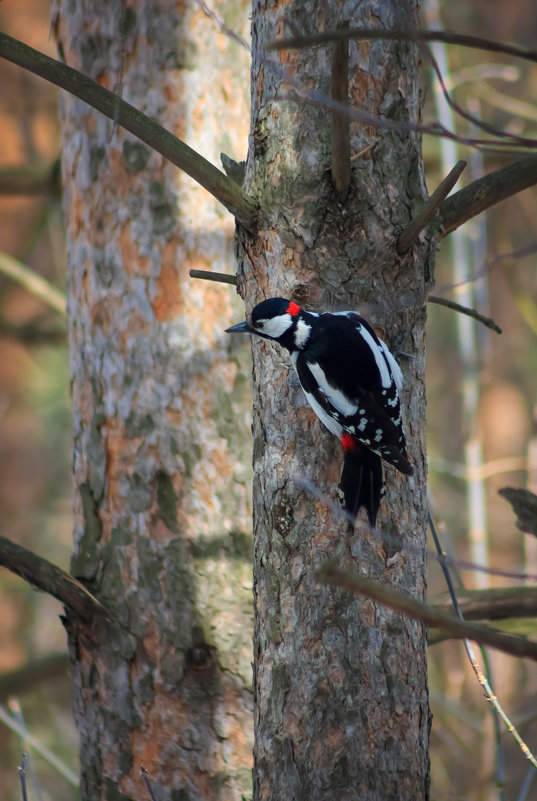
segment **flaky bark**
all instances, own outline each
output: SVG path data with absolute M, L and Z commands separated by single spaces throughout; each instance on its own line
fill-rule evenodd
M 81 734 L 82 799 L 139 798 L 146 792 L 139 775 L 143 764 L 159 798 L 239 799 L 251 786 L 250 603 L 249 522 L 246 504 L 249 446 L 247 385 L 243 356 L 229 361 L 224 330 L 232 316 L 229 288 L 192 283 L 187 271 L 194 266 L 227 270 L 232 262 L 233 221 L 207 193 L 145 146 L 69 95 L 62 98 L 63 177 L 66 195 L 69 306 L 74 433 L 75 551 L 72 570 L 107 608 L 115 623 L 89 624 L 71 615 L 67 622 L 75 679 L 75 710 Z M 161 2 L 59 4 L 55 35 L 68 63 L 115 90 L 123 58 L 123 97 L 199 148 L 216 163 L 220 149 L 240 155 L 245 144 L 243 102 L 232 94 L 246 63 L 238 47 L 217 33 L 196 5 Z
M 419 137 L 351 126 L 351 151 L 355 154 L 378 138 L 374 151 L 353 163 L 350 192 L 343 206 L 338 201 L 330 180 L 330 117 L 328 111 L 300 100 L 265 61 L 261 46 L 288 31 L 313 32 L 346 23 L 352 26 L 399 28 L 418 25 L 417 2 L 332 2 L 254 3 L 253 32 L 252 139 L 244 191 L 262 199 L 266 215 L 257 237 L 243 236 L 238 282 L 248 310 L 262 298 L 279 295 L 294 299 L 310 309 L 358 309 L 393 342 L 400 334 L 416 360 L 403 362 L 406 427 L 416 476 L 408 480 L 387 469 L 387 500 L 382 505 L 377 527 L 392 538 L 387 547 L 360 526 L 354 536 L 345 539 L 346 524 L 300 483 L 304 478 L 334 498 L 341 465 L 340 446 L 316 419 L 289 372 L 289 357 L 271 344 L 254 340 L 254 381 L 255 645 L 255 800 L 425 799 L 428 794 L 428 733 L 430 721 L 426 678 L 425 635 L 423 626 L 370 601 L 351 598 L 345 591 L 318 585 L 317 568 L 344 542 L 341 564 L 421 598 L 425 597 L 424 306 L 430 249 L 425 239 L 406 256 L 397 255 L 397 239 L 425 198 Z M 414 43 L 350 44 L 350 101 L 370 112 L 413 122 L 419 118 L 418 52 Z M 308 87 L 330 93 L 330 47 L 269 54 Z

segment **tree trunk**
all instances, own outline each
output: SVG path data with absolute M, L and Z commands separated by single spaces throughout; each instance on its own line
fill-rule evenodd
M 289 371 L 289 356 L 270 343 L 254 339 L 254 584 L 255 600 L 254 677 L 255 707 L 254 798 L 260 800 L 425 799 L 428 795 L 428 733 L 430 724 L 426 672 L 426 635 L 421 625 L 370 601 L 351 598 L 346 592 L 317 584 L 317 569 L 343 542 L 342 565 L 423 598 L 426 586 L 425 547 L 426 543 L 424 345 L 426 272 L 430 249 L 425 237 L 404 259 L 397 254 L 396 240 L 425 196 L 419 135 L 368 129 L 354 121 L 351 126 L 351 154 L 377 141 L 374 150 L 352 162 L 351 187 L 345 202 L 339 201 L 330 178 L 331 114 L 324 108 L 302 99 L 267 62 L 262 45 L 286 34 L 312 33 L 348 23 L 350 27 L 409 28 L 418 27 L 418 5 L 413 0 L 357 3 L 332 0 L 322 3 L 269 4 L 253 2 L 252 133 L 245 190 L 262 199 L 266 215 L 256 235 L 240 234 L 239 287 L 248 311 L 264 297 L 286 296 L 313 310 L 358 309 L 390 343 L 403 334 L 403 348 L 417 358 L 401 362 L 406 383 L 403 396 L 409 451 L 416 473 L 412 480 L 386 469 L 387 494 L 376 527 L 390 539 L 385 543 L 362 524 L 348 537 L 347 524 L 303 484 L 304 478 L 333 500 L 342 462 L 340 445 L 319 423 Z M 350 43 L 349 99 L 353 107 L 394 120 L 418 121 L 420 110 L 418 77 L 419 51 L 413 43 L 377 42 Z M 269 52 L 269 57 L 307 87 L 329 94 L 331 83 L 331 46 Z
M 224 330 L 233 316 L 229 287 L 191 282 L 189 268 L 228 270 L 233 261 L 233 221 L 206 192 L 144 145 L 71 96 L 63 95 L 61 116 L 67 233 L 69 306 L 74 435 L 75 552 L 72 569 L 110 610 L 114 624 L 89 626 L 70 617 L 67 623 L 75 680 L 75 712 L 81 735 L 82 799 L 142 798 L 140 766 L 146 767 L 159 798 L 238 799 L 251 788 L 251 642 L 250 543 L 247 496 L 249 449 L 248 360 L 243 352 L 230 362 Z M 241 155 L 246 141 L 244 99 L 235 88 L 243 86 L 247 55 L 216 29 L 195 3 L 141 2 L 60 2 L 54 24 L 60 51 L 68 63 L 116 92 L 121 75 L 123 97 L 217 161 L 220 150 Z

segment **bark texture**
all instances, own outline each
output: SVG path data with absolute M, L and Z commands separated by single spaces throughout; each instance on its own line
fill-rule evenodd
M 117 624 L 93 626 L 71 618 L 67 622 L 75 680 L 75 710 L 81 734 L 82 799 L 141 798 L 146 792 L 139 773 L 143 764 L 159 799 L 239 799 L 251 787 L 251 615 L 250 540 L 246 490 L 249 458 L 249 370 L 244 351 L 230 360 L 224 330 L 233 316 L 229 288 L 190 280 L 189 268 L 227 270 L 233 262 L 233 220 L 207 193 L 148 148 L 78 100 L 63 95 L 61 115 L 67 237 L 69 307 L 74 434 L 74 572 L 109 609 Z M 217 162 L 221 150 L 239 159 L 245 147 L 245 99 L 235 87 L 245 87 L 246 54 L 217 30 L 194 2 L 65 2 L 57 5 L 54 30 L 65 61 L 116 92 L 121 78 L 122 96 Z M 232 22 L 240 28 L 239 6 L 234 2 Z
M 290 373 L 288 355 L 272 344 L 254 339 L 254 453 L 255 733 L 254 799 L 284 801 L 424 799 L 428 796 L 428 733 L 430 724 L 426 672 L 426 638 L 423 626 L 368 600 L 352 599 L 345 591 L 318 585 L 316 569 L 344 543 L 340 564 L 423 599 L 426 586 L 425 559 L 424 356 L 424 295 L 431 247 L 425 236 L 404 258 L 397 255 L 397 239 L 425 198 L 420 137 L 351 125 L 351 153 L 357 153 L 377 139 L 375 150 L 353 162 L 350 192 L 344 204 L 339 203 L 330 178 L 330 118 L 328 110 L 299 98 L 295 87 L 282 79 L 281 68 L 307 88 L 330 93 L 330 46 L 269 53 L 277 67 L 269 66 L 262 44 L 300 30 L 306 35 L 347 23 L 351 27 L 405 28 L 418 26 L 418 6 L 415 0 L 298 2 L 253 2 L 252 127 L 245 190 L 261 201 L 266 216 L 255 238 L 242 233 L 238 284 L 248 311 L 263 298 L 281 295 L 314 310 L 358 309 L 391 345 L 403 336 L 403 349 L 416 355 L 415 360 L 401 362 L 406 382 L 403 396 L 410 456 L 417 473 L 409 480 L 386 468 L 387 494 L 376 526 L 391 539 L 387 545 L 361 525 L 348 537 L 346 523 L 299 483 L 305 478 L 333 499 L 341 467 L 340 444 L 319 424 Z M 418 121 L 420 110 L 418 78 L 419 56 L 416 44 L 380 41 L 350 44 L 350 101 L 366 111 L 397 120 Z

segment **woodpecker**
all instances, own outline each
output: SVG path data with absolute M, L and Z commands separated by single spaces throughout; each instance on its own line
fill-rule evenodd
M 340 484 L 344 507 L 354 520 L 362 506 L 366 510 L 370 525 L 374 527 L 382 493 L 383 483 L 382 458 L 403 474 L 412 475 L 413 469 L 407 457 L 399 394 L 402 387 L 402 373 L 393 355 L 364 318 L 352 311 L 319 313 L 309 312 L 294 302 L 281 298 L 270 298 L 256 305 L 251 313 L 251 319 L 228 328 L 226 333 L 246 333 L 276 342 L 287 349 L 308 403 L 325 426 L 341 441 L 344 451 L 344 461 Z

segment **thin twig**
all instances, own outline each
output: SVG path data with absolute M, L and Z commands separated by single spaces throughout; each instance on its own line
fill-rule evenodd
M 27 754 L 23 752 L 21 762 L 18 769 L 21 785 L 22 801 L 27 801 L 26 773 Z
M 440 297 L 432 295 L 428 295 L 427 301 L 435 304 L 444 306 L 474 319 L 483 324 L 483 325 L 499 334 L 503 333 L 501 328 L 490 318 L 483 315 L 475 310 L 459 304 L 453 301 Z
M 470 639 L 515 656 L 529 658 L 537 661 L 537 644 L 522 637 L 502 633 L 480 625 L 465 622 L 437 611 L 429 605 L 416 600 L 409 595 L 386 585 L 353 572 L 338 569 L 333 562 L 327 561 L 321 567 L 318 573 L 319 581 L 344 588 L 355 594 L 364 595 L 392 609 L 403 613 L 414 619 L 419 621 L 432 628 L 438 628 L 458 639 Z
M 371 151 L 375 148 L 379 140 L 375 139 L 374 141 L 363 148 L 358 152 L 350 157 L 350 161 L 351 163 L 365 155 Z M 327 166 L 324 171 L 326 172 L 331 170 L 331 166 Z
M 466 166 L 466 161 L 460 160 L 438 186 L 415 217 L 403 232 L 399 238 L 397 245 L 397 250 L 401 256 L 408 251 L 417 238 L 419 234 L 435 216 L 440 206 L 456 183 Z
M 217 272 L 201 270 L 193 269 L 189 270 L 189 277 L 232 285 L 237 285 L 237 276 Z
M 433 69 L 436 75 L 444 98 L 448 106 L 463 119 L 472 124 L 475 128 L 480 129 L 494 136 L 500 136 L 523 146 L 531 147 L 535 147 L 535 139 L 530 137 L 524 137 L 510 132 L 506 130 L 501 130 L 490 124 L 485 122 L 479 118 L 463 109 L 452 97 L 447 88 L 439 65 L 430 48 L 426 45 L 422 44 L 421 49 L 425 56 L 430 62 Z
M 141 766 L 140 773 L 145 783 L 149 793 L 151 801 L 156 801 L 156 798 L 153 792 L 151 785 L 149 781 L 149 774 L 147 770 L 144 766 Z
M 280 75 L 282 82 L 290 85 L 296 94 L 290 94 L 288 99 L 300 99 L 329 110 L 332 112 L 336 111 L 352 120 L 357 120 L 374 128 L 411 134 L 421 133 L 457 142 L 490 153 L 500 152 L 503 156 L 507 153 L 519 153 L 522 148 L 537 147 L 537 139 L 529 140 L 531 144 L 527 145 L 501 139 L 485 139 L 459 135 L 448 129 L 439 122 L 433 122 L 429 124 L 391 119 L 374 115 L 362 109 L 338 102 L 320 91 L 307 88 L 296 79 L 273 67 Z M 282 95 L 282 100 L 287 99 Z
M 48 762 L 74 787 L 78 787 L 79 784 L 77 775 L 60 759 L 40 742 L 40 740 L 29 732 L 22 726 L 0 705 L 0 719 L 10 730 L 14 732 L 26 742 L 31 748 Z
M 252 200 L 245 195 L 237 184 L 199 154 L 153 120 L 85 75 L 0 32 L 0 56 L 36 74 L 80 98 L 112 120 L 116 120 L 122 126 L 189 175 L 221 202 L 244 226 L 250 229 L 254 226 L 257 215 Z
M 509 146 L 509 142 L 499 141 L 477 140 L 461 137 L 445 129 L 437 124 L 416 127 L 408 124 L 401 123 L 398 130 L 407 131 L 417 130 L 430 135 L 449 138 L 469 146 L 494 152 L 492 145 L 500 147 Z M 266 68 L 276 73 L 282 81 L 295 87 L 302 95 L 327 108 L 335 110 L 334 100 L 317 92 L 307 91 L 296 78 L 291 77 L 280 64 L 260 55 L 261 64 Z M 251 48 L 247 42 L 228 27 L 206 4 L 203 0 L 195 0 L 205 13 L 213 19 L 224 34 L 233 39 L 250 52 Z M 352 114 L 348 113 L 350 118 L 359 119 L 365 123 L 378 128 L 391 128 L 389 121 L 366 114 L 360 110 L 353 110 Z M 404 39 L 408 37 L 408 30 L 400 34 L 396 31 L 388 32 L 387 36 L 383 36 L 383 32 L 376 29 L 368 31 L 363 30 L 358 33 L 366 39 L 384 38 L 391 39 Z M 458 37 L 457 43 L 470 46 L 474 46 L 465 40 L 469 39 L 491 45 L 490 49 L 495 51 L 497 43 L 484 40 L 475 40 L 470 37 L 461 36 L 453 34 L 454 40 Z M 511 136 L 500 130 L 491 127 L 498 137 L 505 138 L 511 138 Z M 527 139 L 528 145 L 522 143 L 523 147 L 530 146 L 534 148 L 537 144 L 537 139 Z M 445 36 L 444 32 L 431 32 L 440 37 Z M 506 52 L 510 53 L 510 46 L 506 46 Z M 520 51 L 525 54 L 532 51 Z
M 347 195 L 350 183 L 350 121 L 347 115 L 342 115 L 335 110 L 332 114 L 331 143 L 331 173 L 335 188 L 341 200 L 344 201 Z M 349 42 L 347 38 L 332 43 L 332 97 L 336 102 L 348 103 L 348 82 Z
M 491 272 L 497 265 L 504 261 L 515 260 L 522 258 L 537 252 L 537 242 L 522 248 L 507 252 L 498 254 L 483 264 L 480 269 L 468 276 L 467 280 L 454 283 L 437 285 L 435 291 L 445 291 L 457 288 L 471 281 L 475 281 Z
M 475 639 L 469 635 L 462 640 L 470 663 L 487 699 L 492 705 L 496 714 L 502 721 L 515 740 L 526 757 L 530 760 L 531 764 L 537 767 L 537 761 L 511 721 L 505 713 L 486 677 L 481 670 L 476 658 L 470 639 Z M 446 563 L 442 560 L 441 564 L 453 606 L 459 617 L 459 622 L 466 624 L 461 611 L 448 568 Z M 442 547 L 430 512 L 428 512 L 428 520 L 438 556 L 443 557 L 445 553 Z M 482 639 L 477 641 L 482 646 L 491 644 Z
M 362 149 L 351 157 L 350 160 L 352 162 L 363 156 L 368 153 L 375 148 L 379 140 L 375 138 L 375 141 L 369 144 Z
M 29 268 L 17 259 L 3 252 L 0 252 L 0 272 L 7 276 L 21 285 L 31 293 L 65 316 L 66 314 L 66 299 L 64 294 L 57 289 L 45 279 L 33 270 Z
M 360 41 L 375 40 L 385 40 L 427 42 L 441 42 L 463 46 L 490 52 L 502 53 L 537 63 L 537 51 L 469 35 L 446 31 L 398 29 L 338 29 L 307 36 L 303 36 L 274 41 L 265 45 L 265 50 L 299 49 L 317 45 L 327 44 L 346 38 Z
M 457 601 L 464 618 L 468 620 L 500 620 L 512 618 L 530 618 L 537 617 L 537 587 L 501 587 L 478 590 L 458 589 L 457 594 Z M 447 614 L 453 603 L 444 595 L 430 598 L 430 602 L 435 609 Z M 442 558 L 442 564 L 446 564 L 446 559 Z
M 467 570 L 485 573 L 491 575 L 518 580 L 528 580 L 537 581 L 537 574 L 526 573 L 505 570 L 501 568 L 487 567 L 465 560 L 448 556 L 439 556 L 435 551 L 427 550 L 426 554 L 427 558 L 455 567 L 460 570 Z M 354 522 L 354 518 L 337 502 L 332 499 L 328 494 L 323 492 L 309 479 L 303 476 L 298 476 L 294 478 L 296 484 L 317 499 L 329 509 L 335 520 L 345 520 L 349 522 Z M 372 528 L 368 526 L 368 530 L 377 536 L 382 542 L 400 547 L 400 539 L 393 537 L 381 530 Z M 405 547 L 408 553 L 421 556 L 424 551 L 406 542 Z

